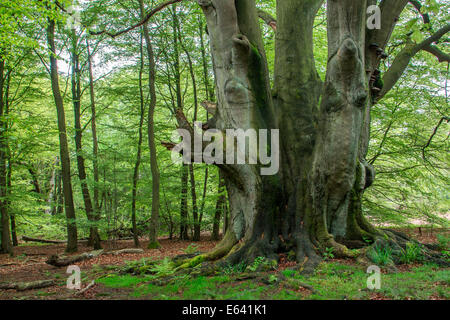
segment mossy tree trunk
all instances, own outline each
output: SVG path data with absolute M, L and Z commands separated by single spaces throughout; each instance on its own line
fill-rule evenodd
M 328 63 L 325 83 L 321 82 L 315 67 L 313 44 L 314 19 L 324 0 L 277 0 L 277 18 L 270 19 L 270 25 L 276 34 L 274 85 L 271 91 L 266 58 L 258 21 L 258 11 L 253 0 L 198 0 L 207 21 L 216 85 L 217 108 L 214 121 L 217 129 L 280 129 L 280 172 L 274 176 L 261 176 L 258 165 L 220 165 L 229 195 L 230 225 L 224 238 L 215 250 L 186 264 L 186 266 L 206 260 L 224 258 L 228 262 L 251 261 L 258 256 L 276 259 L 279 252 L 293 251 L 302 267 L 311 270 L 321 259 L 321 253 L 331 247 L 337 257 L 353 257 L 359 253 L 344 246 L 349 240 L 361 242 L 367 237 L 373 241 L 388 237 L 403 247 L 406 240 L 393 233 L 377 230 L 367 222 L 362 213 L 361 200 L 364 190 L 372 184 L 375 172 L 365 159 L 368 147 L 370 127 L 370 109 L 373 102 L 371 77 L 377 69 L 398 17 L 409 1 L 382 1 L 382 29 L 370 31 L 367 27 L 367 8 L 376 1 L 331 0 L 327 1 L 328 27 Z

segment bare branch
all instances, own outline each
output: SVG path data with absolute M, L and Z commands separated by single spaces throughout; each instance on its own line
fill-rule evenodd
M 410 0 L 409 2 L 414 6 L 421 15 L 424 23 L 427 24 L 431 23 L 430 22 L 430 19 L 428 14 L 426 13 L 422 13 L 421 8 L 422 10 L 422 4 L 417 0 Z
M 389 69 L 388 69 L 383 78 L 384 86 L 382 90 L 377 98 L 379 100 L 387 94 L 394 86 L 400 78 L 406 69 L 410 62 L 413 57 L 421 50 L 427 50 L 433 43 L 437 41 L 447 33 L 450 31 L 450 24 L 446 25 L 437 31 L 431 36 L 418 44 L 410 42 L 405 46 L 397 56 Z
M 268 13 L 260 9 L 258 9 L 258 17 L 260 18 L 269 26 L 275 31 L 276 31 L 277 27 L 277 20 L 272 16 Z
M 434 129 L 432 134 L 426 144 L 422 149 L 422 157 L 425 161 L 425 149 L 429 147 L 433 139 L 442 123 L 445 121 L 448 123 L 450 120 L 450 118 L 445 116 L 441 118 L 437 125 Z
M 450 62 L 450 55 L 442 51 L 438 48 L 437 47 L 432 45 L 429 45 L 425 47 L 424 46 L 423 50 L 428 52 L 432 54 L 437 57 L 439 62 Z

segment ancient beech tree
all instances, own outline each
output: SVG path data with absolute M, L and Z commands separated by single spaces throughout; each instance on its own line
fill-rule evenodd
M 222 259 L 228 263 L 249 262 L 260 256 L 276 260 L 279 252 L 294 252 L 297 260 L 305 271 L 310 270 L 321 260 L 321 253 L 332 248 L 336 257 L 362 257 L 367 250 L 349 250 L 363 247 L 369 241 L 384 246 L 391 246 L 394 256 L 399 255 L 409 239 L 401 233 L 374 228 L 364 216 L 361 205 L 362 194 L 375 180 L 375 171 L 366 159 L 370 135 L 370 110 L 397 82 L 416 53 L 423 50 L 435 55 L 441 61 L 450 61 L 449 56 L 440 50 L 436 44 L 450 29 L 449 23 L 420 43 L 409 42 L 401 51 L 383 77 L 384 87 L 380 86 L 380 62 L 388 56 L 384 53 L 400 15 L 410 3 L 420 11 L 419 1 L 385 0 L 379 4 L 381 15 L 381 28 L 368 28 L 368 7 L 378 4 L 376 0 L 327 0 L 328 61 L 325 82 L 321 81 L 316 69 L 313 45 L 314 20 L 325 0 L 277 0 L 276 18 L 258 9 L 254 0 L 196 0 L 206 18 L 215 78 L 216 105 L 206 102 L 202 104 L 213 117 L 204 127 L 224 132 L 228 129 L 279 129 L 280 145 L 280 171 L 274 176 L 261 175 L 261 165 L 248 164 L 238 165 L 222 164 L 218 165 L 225 180 L 228 193 L 230 214 L 227 231 L 223 239 L 213 251 L 186 261 L 180 266 L 190 267 L 205 261 Z M 275 67 L 272 86 L 259 23 L 260 18 L 275 32 Z M 115 37 L 146 24 L 153 15 L 169 5 L 184 0 L 170 0 L 160 4 L 144 15 L 142 21 L 115 34 L 104 31 L 93 34 L 105 34 Z M 177 113 L 178 125 L 192 134 L 194 129 L 182 113 Z M 427 257 L 437 261 L 439 256 L 425 249 Z M 169 149 L 173 149 L 175 143 L 162 143 Z M 429 23 L 429 17 L 422 12 L 424 23 Z
M 295 251 L 297 261 L 307 270 L 313 268 L 321 259 L 321 252 L 331 247 L 337 257 L 356 257 L 365 251 L 349 249 L 362 247 L 366 239 L 392 247 L 394 254 L 404 248 L 408 239 L 399 233 L 375 228 L 363 216 L 361 201 L 364 190 L 370 187 L 375 177 L 374 168 L 366 161 L 370 129 L 370 110 L 374 102 L 395 84 L 414 55 L 421 50 L 439 52 L 433 44 L 450 30 L 448 24 L 422 43 L 407 46 L 385 75 L 386 86 L 382 91 L 374 85 L 380 61 L 387 57 L 384 52 L 400 14 L 408 4 L 408 0 L 385 0 L 381 2 L 381 29 L 367 29 L 368 6 L 378 4 L 373 0 L 327 0 L 328 62 L 325 83 L 321 81 L 316 70 L 313 49 L 313 26 L 315 17 L 323 3 L 323 0 L 278 0 L 276 20 L 257 9 L 253 0 L 197 0 L 206 17 L 215 77 L 217 105 L 212 122 L 218 130 L 235 129 L 280 129 L 280 170 L 277 176 L 261 176 L 259 165 L 220 165 L 226 181 L 231 211 L 230 226 L 222 241 L 215 250 L 186 262 L 185 266 L 191 266 L 206 260 L 224 259 L 228 262 L 251 261 L 260 255 L 275 260 L 279 252 Z M 274 84 L 270 86 L 268 67 L 259 24 L 260 17 L 276 32 Z

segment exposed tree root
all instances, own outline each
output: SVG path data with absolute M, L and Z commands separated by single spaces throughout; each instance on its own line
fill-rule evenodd
M 185 259 L 179 259 L 174 261 L 176 265 L 176 271 L 187 268 L 191 268 L 196 266 L 206 261 L 214 261 L 222 258 L 229 254 L 233 247 L 236 245 L 237 241 L 235 237 L 233 232 L 228 231 L 222 241 L 218 244 L 214 250 L 208 253 L 198 255 L 194 257 Z

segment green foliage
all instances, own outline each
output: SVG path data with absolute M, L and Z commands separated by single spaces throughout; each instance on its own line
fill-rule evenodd
M 415 262 L 419 262 L 423 261 L 423 254 L 422 249 L 418 243 L 414 242 L 408 242 L 406 245 L 406 249 L 402 251 L 402 254 L 400 260 L 403 263 L 407 264 Z
M 370 299 L 372 294 L 367 288 L 367 272 L 362 266 L 334 263 L 322 263 L 312 276 L 307 277 L 294 270 L 285 270 L 281 273 L 288 278 L 286 282 L 280 283 L 280 277 L 272 273 L 265 273 L 267 282 L 264 286 L 252 279 L 235 281 L 227 275 L 194 278 L 183 276 L 175 276 L 174 280 L 162 286 L 146 283 L 150 279 L 146 277 L 125 275 L 126 276 L 109 275 L 96 281 L 108 287 L 126 289 L 124 297 L 154 299 L 202 299 L 231 300 L 290 299 L 298 300 L 305 299 L 349 300 Z M 449 295 L 446 289 L 450 282 L 450 271 L 445 269 L 438 269 L 432 265 L 423 265 L 404 272 L 382 274 L 382 284 L 380 289 L 377 293 L 388 299 L 429 299 L 433 297 L 448 299 Z
M 266 261 L 265 257 L 258 257 L 257 256 L 251 265 L 247 266 L 247 268 L 246 269 L 253 272 L 257 271 L 259 267 L 265 263 L 266 263 Z
M 369 258 L 370 259 L 376 264 L 382 266 L 392 265 L 393 263 L 392 250 L 389 246 L 384 246 L 377 244 L 374 247 L 369 250 L 367 254 Z
M 192 243 L 190 244 L 189 244 L 187 248 L 182 251 L 186 254 L 193 254 L 197 252 L 198 252 L 198 247 L 199 249 L 198 245 Z
M 325 252 L 323 252 L 323 256 L 325 260 L 329 260 L 334 258 L 334 248 L 332 247 L 327 247 L 329 248 L 325 248 Z
M 446 234 L 438 234 L 437 237 L 438 245 L 441 250 L 446 250 L 450 249 L 450 235 Z
M 228 264 L 223 267 L 222 270 L 223 274 L 227 275 L 231 275 L 238 274 L 244 272 L 247 266 L 248 265 L 244 262 L 240 262 L 240 263 L 232 265 L 233 264 Z
M 151 272 L 155 274 L 157 276 L 165 276 L 173 274 L 175 271 L 174 266 L 170 258 L 166 257 L 158 263 L 153 265 L 151 269 Z

